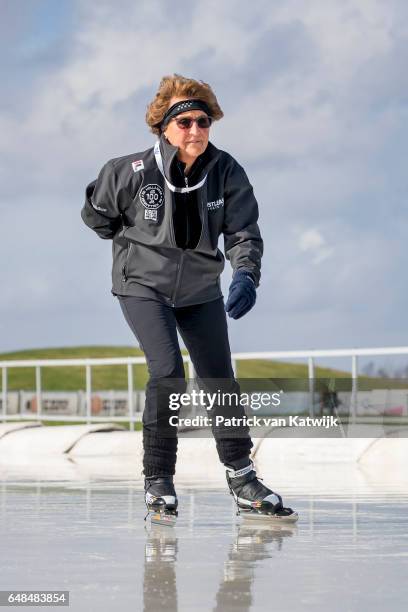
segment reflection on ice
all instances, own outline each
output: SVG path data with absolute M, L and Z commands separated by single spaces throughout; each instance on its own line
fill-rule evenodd
M 225 487 L 211 490 L 178 487 L 180 511 L 176 527 L 144 526 L 145 509 L 141 483 L 136 481 L 40 482 L 1 482 L 0 487 L 0 528 L 2 580 L 3 589 L 70 589 L 71 610 L 149 610 L 183 611 L 200 610 L 249 612 L 276 608 L 293 611 L 314 610 L 403 610 L 408 594 L 406 578 L 408 569 L 407 491 L 404 484 L 398 489 L 396 478 L 390 491 L 371 475 L 371 492 L 340 491 L 335 494 L 286 495 L 284 500 L 299 511 L 300 521 L 293 526 L 270 526 L 237 519 L 233 502 Z
M 176 566 L 178 547 L 178 540 L 175 530 L 166 526 L 152 525 L 147 531 L 145 550 L 144 579 L 143 582 L 143 596 L 144 610 L 148 611 L 159 609 L 163 606 L 163 610 L 178 610 L 178 603 L 176 577 Z
M 291 537 L 296 533 L 296 527 L 288 528 L 276 526 L 270 527 L 264 525 L 255 527 L 248 525 L 244 522 L 238 525 L 235 532 L 220 574 L 220 582 L 215 598 L 215 605 L 214 610 L 221 612 L 232 608 L 244 611 L 250 610 L 253 602 L 252 591 L 252 585 L 254 581 L 257 561 L 267 560 L 281 550 L 284 538 Z M 178 538 L 174 529 L 167 529 L 161 526 L 154 525 L 147 529 L 143 591 L 144 597 L 144 610 L 149 611 L 157 609 L 178 610 L 178 597 L 176 581 L 176 565 L 178 549 Z
M 255 582 L 257 562 L 267 562 L 282 549 L 283 540 L 293 536 L 296 532 L 296 526 L 289 527 L 265 526 L 254 526 L 244 522 L 237 527 L 237 532 L 229 548 L 228 557 L 225 561 L 222 576 L 216 597 L 216 605 L 213 609 L 219 612 L 230 609 L 239 602 L 239 609 L 243 611 L 251 610 L 254 599 L 253 589 Z

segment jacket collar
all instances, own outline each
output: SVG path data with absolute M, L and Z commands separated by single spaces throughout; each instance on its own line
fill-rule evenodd
M 171 181 L 171 166 L 176 156 L 179 147 L 172 145 L 165 137 L 162 133 L 159 140 L 160 142 L 160 149 L 163 160 L 163 165 L 166 176 Z M 200 174 L 208 171 L 216 162 L 220 154 L 220 150 L 209 141 L 206 149 L 200 158 L 205 156 L 206 162 L 201 168 Z

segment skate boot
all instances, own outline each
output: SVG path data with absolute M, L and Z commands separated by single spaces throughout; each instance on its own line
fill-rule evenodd
M 227 467 L 226 472 L 227 483 L 237 505 L 237 514 L 244 518 L 257 519 L 261 519 L 277 523 L 292 523 L 298 521 L 298 514 L 290 508 L 283 507 L 281 496 L 268 488 L 260 482 L 256 475 L 253 463 L 251 461 L 248 466 L 238 470 Z
M 150 517 L 151 523 L 171 526 L 175 524 L 178 513 L 177 511 L 178 501 L 173 482 L 173 476 L 152 476 L 145 478 L 145 501 L 147 509 L 145 520 Z

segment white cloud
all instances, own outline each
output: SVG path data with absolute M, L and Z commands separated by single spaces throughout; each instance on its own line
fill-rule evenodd
M 321 263 L 329 258 L 333 253 L 333 248 L 329 247 L 326 242 L 320 231 L 315 228 L 311 228 L 306 230 L 298 230 L 298 246 L 301 251 L 309 253 L 312 255 L 312 261 L 315 265 Z
M 319 249 L 320 247 L 324 246 L 325 242 L 320 232 L 316 229 L 312 228 L 313 229 L 306 230 L 300 233 L 299 238 L 299 246 L 302 251 L 306 251 Z

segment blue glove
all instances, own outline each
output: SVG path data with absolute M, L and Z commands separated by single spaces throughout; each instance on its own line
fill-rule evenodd
M 245 270 L 237 270 L 234 275 L 229 290 L 229 294 L 225 309 L 228 314 L 228 316 L 234 319 L 238 319 L 245 315 L 254 305 L 256 300 L 256 292 L 255 283 L 251 274 L 251 273 Z

